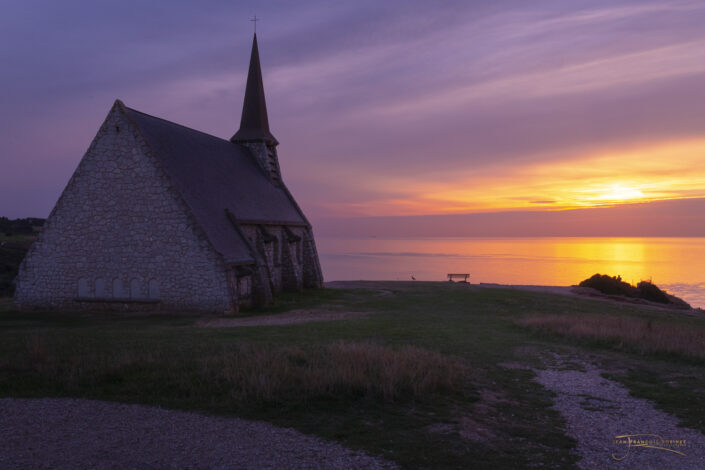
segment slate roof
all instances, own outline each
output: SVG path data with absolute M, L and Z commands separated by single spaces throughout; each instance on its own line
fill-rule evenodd
M 283 185 L 275 186 L 267 177 L 247 148 L 241 145 L 125 107 L 119 100 L 115 103 L 137 128 L 154 155 L 168 174 L 175 188 L 187 204 L 196 220 L 216 250 L 223 255 L 226 262 L 241 262 L 254 261 L 246 241 L 226 215 L 226 209 L 232 213 L 239 223 L 270 223 L 294 225 L 308 225 L 293 199 Z
M 277 145 L 278 143 L 275 137 L 271 134 L 269 126 L 264 90 L 257 43 L 257 38 L 255 33 L 253 41 L 244 101 L 242 111 L 240 128 L 230 140 L 234 142 L 263 141 L 269 144 Z

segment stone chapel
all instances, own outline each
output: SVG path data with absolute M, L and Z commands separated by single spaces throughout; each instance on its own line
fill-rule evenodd
M 277 139 L 270 133 L 256 35 L 253 42 L 240 128 L 228 141 L 129 108 L 117 99 L 75 171 L 22 264 L 16 280 L 15 304 L 22 309 L 89 310 L 99 308 L 130 310 L 168 309 L 225 312 L 237 312 L 240 306 L 268 304 L 278 292 L 322 287 L 322 275 L 311 225 L 283 182 L 278 160 Z

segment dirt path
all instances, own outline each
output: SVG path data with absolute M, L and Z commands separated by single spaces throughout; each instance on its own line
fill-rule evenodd
M 278 314 L 266 315 L 238 318 L 217 318 L 202 320 L 196 323 L 196 326 L 205 327 L 235 327 L 284 325 L 302 323 L 339 320 L 351 317 L 367 315 L 370 313 L 345 311 L 339 311 L 320 309 L 298 309 Z
M 577 449 L 582 458 L 578 464 L 581 469 L 685 469 L 701 470 L 705 467 L 705 437 L 700 432 L 686 428 L 678 427 L 678 419 L 655 408 L 651 402 L 630 396 L 629 391 L 620 384 L 601 377 L 602 371 L 593 365 L 576 359 L 556 355 L 554 366 L 545 370 L 535 370 L 537 381 L 557 394 L 554 406 L 566 419 L 567 433 L 578 441 Z M 656 449 L 616 443 L 616 436 L 628 436 L 633 440 L 643 439 L 658 447 L 664 447 L 670 450 Z M 675 444 L 659 443 L 661 438 L 665 440 L 682 441 Z M 629 438 L 625 437 L 619 441 L 628 442 Z M 576 364 L 584 370 L 575 370 Z M 677 451 L 686 455 L 681 455 L 672 451 Z
M 97 469 L 141 470 L 154 469 L 332 469 L 394 469 L 395 465 L 298 432 L 264 423 L 231 418 L 205 416 L 197 414 L 143 406 L 74 399 L 0 399 L 0 469 Z
M 264 326 L 285 325 L 303 323 L 332 321 L 375 314 L 375 312 L 361 312 L 336 310 L 336 306 L 329 306 L 323 305 L 317 308 L 303 309 L 297 309 L 282 313 L 238 318 L 214 318 L 201 320 L 195 324 L 201 327 L 233 327 Z M 370 289 L 376 291 L 375 295 L 383 297 L 394 295 L 391 291 L 373 286 L 375 282 L 365 281 L 333 281 L 325 284 L 326 287 L 333 288 L 358 289 Z

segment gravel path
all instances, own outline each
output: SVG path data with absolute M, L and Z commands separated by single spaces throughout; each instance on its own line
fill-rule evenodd
M 0 469 L 118 469 L 122 470 L 177 469 L 393 469 L 395 465 L 295 431 L 263 423 L 141 406 L 75 399 L 0 399 Z
M 649 401 L 630 396 L 628 390 L 619 384 L 601 377 L 601 370 L 592 365 L 570 358 L 570 364 L 580 363 L 585 371 L 560 369 L 568 358 L 557 356 L 558 367 L 546 370 L 535 370 L 537 381 L 557 394 L 554 407 L 566 418 L 567 433 L 578 441 L 577 449 L 582 458 L 578 464 L 581 469 L 692 469 L 701 470 L 705 468 L 705 436 L 695 430 L 679 427 L 677 418 L 656 409 Z M 657 436 L 634 436 L 634 439 L 648 439 L 685 440 L 685 446 L 662 446 L 684 453 L 685 456 L 664 450 L 633 446 L 629 449 L 627 444 L 615 444 L 615 436 L 649 434 Z M 612 456 L 624 459 L 617 462 Z

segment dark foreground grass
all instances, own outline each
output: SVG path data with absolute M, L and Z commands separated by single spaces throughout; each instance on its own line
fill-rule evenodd
M 49 387 L 78 392 L 83 389 L 99 387 L 113 381 L 145 373 L 156 374 L 159 368 L 164 381 L 184 395 L 209 397 L 220 396 L 233 407 L 303 405 L 320 400 L 341 399 L 362 399 L 384 403 L 431 400 L 440 395 L 466 392 L 470 388 L 467 365 L 459 359 L 411 346 L 394 348 L 365 343 L 338 343 L 322 345 L 266 345 L 249 343 L 228 345 L 216 350 L 207 350 L 193 358 L 188 351 L 175 351 L 157 346 L 140 349 L 131 348 L 116 352 L 96 351 L 94 345 L 80 342 L 48 340 L 43 333 L 28 338 L 26 352 L 20 350 L 14 357 L 7 357 L 0 365 L 3 369 L 21 371 L 27 376 L 41 379 Z
M 369 315 L 338 321 L 263 327 L 201 328 L 194 326 L 201 317 L 186 315 L 73 314 L 0 312 L 0 395 L 21 397 L 66 396 L 119 401 L 268 420 L 392 459 L 409 468 L 575 468 L 574 441 L 564 435 L 562 418 L 552 409 L 552 394 L 532 380 L 531 370 L 503 367 L 503 362 L 540 367 L 542 355 L 549 350 L 563 351 L 574 340 L 521 327 L 516 322 L 527 315 L 548 314 L 575 317 L 598 314 L 650 319 L 662 312 L 558 296 L 442 283 L 368 283 L 369 289 L 331 289 L 284 296 L 272 308 L 247 315 L 267 314 L 301 308 L 365 312 Z M 587 341 L 579 348 L 613 362 L 630 363 L 629 370 L 616 372 L 615 378 L 644 393 L 666 368 L 677 375 L 668 391 L 681 399 L 680 408 L 671 410 L 680 416 L 698 395 L 691 381 L 703 376 L 701 364 L 617 350 L 615 345 Z M 688 325 L 697 326 L 699 319 L 687 319 Z

